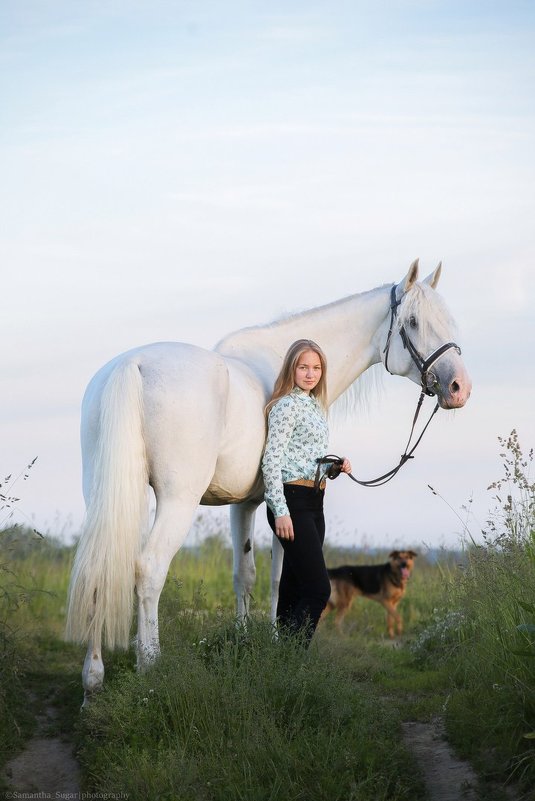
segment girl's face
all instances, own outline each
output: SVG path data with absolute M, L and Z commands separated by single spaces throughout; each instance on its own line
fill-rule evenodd
M 320 358 L 316 352 L 311 350 L 307 350 L 302 353 L 297 363 L 294 374 L 294 384 L 308 394 L 316 387 L 322 376 L 322 368 Z

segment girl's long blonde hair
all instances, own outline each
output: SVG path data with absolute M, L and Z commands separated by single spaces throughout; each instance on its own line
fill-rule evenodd
M 327 410 L 327 363 L 325 355 L 321 348 L 314 341 L 307 339 L 298 339 L 290 346 L 285 356 L 282 367 L 274 385 L 273 393 L 265 408 L 265 414 L 268 415 L 271 408 L 280 398 L 290 393 L 295 385 L 294 378 L 297 365 L 303 353 L 310 350 L 316 353 L 321 363 L 322 375 L 317 385 L 311 392 L 325 411 Z

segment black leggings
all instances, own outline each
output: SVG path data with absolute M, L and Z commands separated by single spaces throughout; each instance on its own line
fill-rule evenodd
M 325 532 L 325 524 L 323 512 L 323 503 L 324 491 L 315 492 L 314 488 L 298 485 L 284 484 L 284 492 L 294 530 L 294 541 L 278 538 L 284 550 L 283 566 L 280 582 L 277 615 L 279 626 L 291 633 L 303 632 L 306 642 L 309 642 L 330 596 L 330 585 L 322 549 Z M 270 526 L 275 533 L 275 520 L 272 512 L 267 506 L 267 518 Z

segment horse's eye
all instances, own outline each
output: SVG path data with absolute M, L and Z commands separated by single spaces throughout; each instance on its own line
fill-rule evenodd
M 409 319 L 409 324 L 412 329 L 416 329 L 418 326 L 416 318 L 412 315 Z

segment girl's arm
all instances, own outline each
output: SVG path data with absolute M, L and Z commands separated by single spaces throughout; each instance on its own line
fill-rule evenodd
M 266 502 L 276 518 L 290 515 L 285 499 L 282 475 L 282 467 L 285 453 L 295 425 L 297 412 L 297 406 L 291 397 L 285 396 L 278 401 L 271 409 L 268 418 L 268 434 L 262 462 L 262 469 L 265 487 L 265 498 Z

